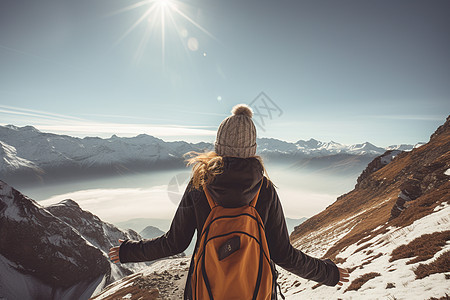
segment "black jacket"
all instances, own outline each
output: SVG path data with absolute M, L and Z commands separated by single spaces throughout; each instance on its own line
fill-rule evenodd
M 264 177 L 261 163 L 255 158 L 246 158 L 224 157 L 223 173 L 216 176 L 211 184 L 206 187 L 214 200 L 224 207 L 235 207 L 248 204 L 257 192 L 262 180 L 262 186 L 257 203 L 256 209 L 260 215 L 265 227 L 265 232 L 271 258 L 275 263 L 288 271 L 306 279 L 313 280 L 332 287 L 339 282 L 339 270 L 331 260 L 323 260 L 311 257 L 296 249 L 290 244 L 289 237 L 281 204 L 273 184 Z M 211 210 L 202 189 L 196 190 L 190 182 L 185 191 L 168 232 L 159 238 L 139 241 L 124 241 L 120 247 L 119 256 L 121 263 L 149 261 L 181 253 L 188 247 L 196 229 L 199 242 L 203 226 Z M 185 299 L 189 293 L 190 287 L 190 272 L 186 284 Z

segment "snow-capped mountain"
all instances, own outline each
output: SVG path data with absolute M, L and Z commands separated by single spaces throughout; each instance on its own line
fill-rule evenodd
M 110 224 L 103 222 L 97 216 L 82 210 L 73 200 L 66 200 L 48 207 L 42 206 L 0 180 L 0 235 L 1 239 L 0 248 L 0 298 L 11 299 L 88 299 L 97 288 L 101 289 L 104 285 L 145 268 L 146 264 L 114 265 L 108 260 L 107 253 L 110 247 L 118 244 L 118 239 L 141 239 L 135 231 L 123 231 Z
M 308 219 L 295 228 L 291 236 L 291 243 L 297 248 L 313 256 L 333 259 L 339 267 L 348 269 L 350 273 L 350 281 L 341 287 L 327 287 L 300 278 L 280 268 L 279 284 L 287 299 L 447 299 L 450 292 L 449 280 L 450 230 L 450 116 L 445 123 L 435 132 L 428 143 L 409 152 L 400 151 L 396 148 L 387 151 L 373 160 L 359 177 L 355 189 L 339 198 L 322 212 Z M 144 272 L 131 275 L 106 287 L 95 299 L 138 298 L 143 290 L 150 299 L 167 296 L 171 299 L 182 299 L 180 288 L 180 278 L 186 278 L 188 259 L 161 261 L 147 268 Z
M 183 166 L 183 154 L 190 151 L 201 151 L 212 145 L 204 143 L 190 144 L 182 141 L 176 142 L 165 142 L 160 139 L 144 134 L 129 138 L 120 138 L 113 136 L 107 139 L 103 139 L 94 137 L 78 138 L 41 132 L 32 126 L 20 127 L 9 125 L 0 127 L 0 177 L 15 185 L 21 184 L 25 181 L 32 182 L 40 181 L 67 180 L 72 178 L 118 174 L 175 167 Z
M 94 247 L 73 228 L 52 214 L 46 209 L 0 180 L 0 262 L 2 266 L 0 274 L 0 296 L 9 299 L 23 299 L 50 298 L 69 299 L 78 298 L 87 299 L 101 282 L 111 274 L 109 263 L 101 251 Z
M 49 212 L 73 228 L 84 238 L 90 243 L 101 251 L 106 258 L 110 248 L 119 244 L 118 239 L 124 240 L 128 239 L 139 240 L 143 238 L 140 235 L 131 229 L 125 230 L 121 230 L 109 223 L 103 221 L 95 215 L 87 211 L 82 210 L 78 204 L 75 201 L 68 199 L 46 207 Z M 147 265 L 142 263 L 137 264 L 117 265 L 110 262 L 111 274 L 106 280 L 106 284 L 110 283 L 132 273 L 142 270 Z
M 139 233 L 140 235 L 141 236 L 146 239 L 150 239 L 158 237 L 163 235 L 165 232 L 154 226 L 147 226 Z
M 309 141 L 300 140 L 295 143 L 291 143 L 271 138 L 262 138 L 257 140 L 258 147 L 257 150 L 260 154 L 274 152 L 295 155 L 299 155 L 311 157 L 316 157 L 327 156 L 335 154 L 367 155 L 379 155 L 383 153 L 387 150 L 399 150 L 408 151 L 414 148 L 415 145 L 393 145 L 386 148 L 378 147 L 368 142 L 359 144 L 349 145 L 341 144 L 333 141 L 327 142 L 323 142 L 313 139 L 307 140 Z
M 120 138 L 114 135 L 110 138 L 105 139 L 94 137 L 79 138 L 42 132 L 31 126 L 19 127 L 12 125 L 0 126 L 0 178 L 18 186 L 28 183 L 69 180 L 73 178 L 111 175 L 161 169 L 184 167 L 184 154 L 190 151 L 213 150 L 213 143 L 188 143 L 183 141 L 167 142 L 155 137 L 143 134 L 129 138 Z M 278 161 L 282 160 L 291 163 L 297 163 L 301 160 L 343 154 L 357 156 L 365 155 L 371 158 L 381 154 L 386 150 L 368 143 L 358 144 L 349 146 L 333 142 L 321 142 L 313 139 L 291 143 L 274 139 L 263 138 L 257 140 L 257 153 L 269 160 Z M 415 146 L 409 145 L 391 146 L 388 149 L 395 149 L 410 150 Z M 357 170 L 363 169 L 364 165 Z

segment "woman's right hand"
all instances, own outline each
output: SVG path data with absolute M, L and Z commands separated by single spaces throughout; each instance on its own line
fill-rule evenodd
M 119 255 L 120 245 L 115 247 L 110 248 L 109 255 L 111 261 L 116 264 L 119 263 L 120 263 Z M 119 239 L 119 242 L 120 244 L 123 243 L 124 240 Z

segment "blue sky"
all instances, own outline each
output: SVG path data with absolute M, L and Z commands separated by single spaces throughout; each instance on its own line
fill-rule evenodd
M 0 5 L 0 124 L 32 125 L 44 131 L 81 136 L 129 136 L 146 133 L 168 140 L 213 141 L 217 127 L 236 103 L 248 103 L 257 109 L 258 135 L 290 141 L 313 138 L 350 144 L 368 141 L 380 146 L 426 141 L 450 112 L 450 34 L 450 1 L 252 1 L 160 0 L 156 1 L 120 0 L 1 0 Z

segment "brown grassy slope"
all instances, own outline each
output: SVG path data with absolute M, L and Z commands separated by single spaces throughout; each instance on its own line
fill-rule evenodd
M 398 247 L 392 251 L 391 255 L 390 262 L 394 261 L 398 259 L 409 258 L 413 258 L 405 263 L 408 264 L 413 264 L 421 261 L 425 261 L 434 257 L 435 253 L 441 250 L 447 243 L 450 239 L 450 230 L 440 232 L 435 232 L 431 234 L 425 234 L 413 240 L 409 243 Z
M 335 202 L 320 213 L 312 217 L 297 227 L 291 235 L 291 242 L 298 245 L 301 239 L 307 239 L 308 234 L 316 232 L 329 226 L 333 227 L 339 222 L 348 228 L 354 227 L 347 235 L 336 243 L 323 257 L 334 258 L 344 247 L 357 242 L 364 238 L 380 233 L 384 228 L 379 229 L 375 232 L 371 232 L 380 225 L 397 226 L 403 227 L 432 212 L 435 207 L 442 202 L 448 202 L 450 198 L 450 184 L 447 177 L 444 173 L 450 166 L 450 116 L 444 125 L 440 126 L 430 139 L 428 143 L 412 151 L 399 154 L 392 162 L 373 173 L 369 170 L 364 173 L 364 178 L 359 178 L 354 190 L 338 198 Z M 391 214 L 391 210 L 395 204 L 401 188 L 407 181 L 412 179 L 420 183 L 421 196 L 407 204 L 411 205 L 403 211 L 399 216 L 389 221 Z M 351 219 L 351 217 L 361 212 L 358 217 Z

